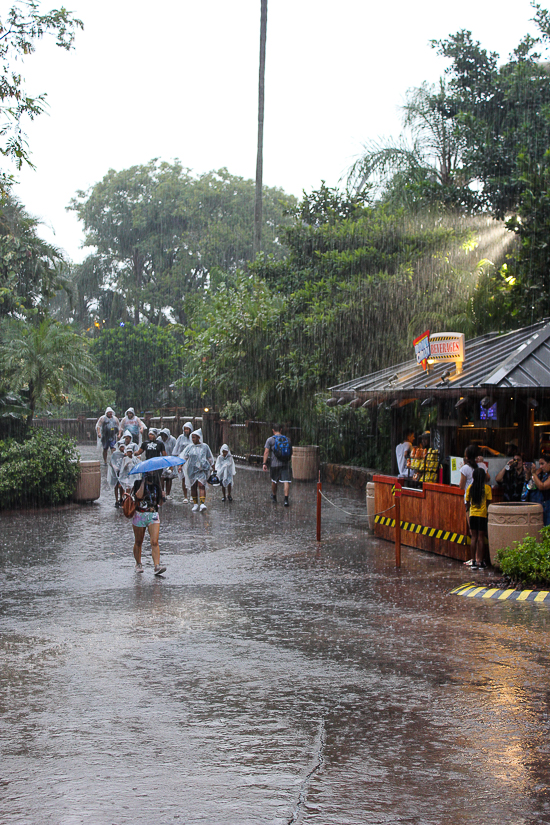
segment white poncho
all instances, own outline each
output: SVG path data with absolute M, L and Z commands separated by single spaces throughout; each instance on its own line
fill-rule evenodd
M 196 444 L 192 443 L 187 446 L 183 452 L 182 456 L 186 462 L 185 466 L 191 486 L 197 482 L 205 484 L 212 471 L 212 466 L 214 462 L 213 456 L 209 446 L 202 441 L 202 432 L 200 429 L 195 431 L 192 435 L 198 435 L 200 439 L 200 443 Z
M 117 444 L 117 448 L 111 456 L 107 472 L 107 481 L 112 490 L 119 482 L 119 472 L 125 457 L 124 453 L 119 450 L 120 444 Z
M 227 444 L 223 444 L 220 450 L 220 455 L 217 457 L 215 467 L 216 473 L 223 487 L 227 487 L 230 483 L 231 485 L 236 471 L 235 467 L 234 460 Z M 228 454 L 224 458 L 223 454 L 224 449 Z

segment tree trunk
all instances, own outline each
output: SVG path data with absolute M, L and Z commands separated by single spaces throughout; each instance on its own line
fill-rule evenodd
M 258 123 L 258 133 L 256 179 L 254 223 L 254 240 L 253 249 L 254 255 L 258 254 L 261 250 L 262 212 L 263 161 L 263 140 L 265 64 L 267 17 L 267 0 L 261 0 L 261 20 L 260 43 Z

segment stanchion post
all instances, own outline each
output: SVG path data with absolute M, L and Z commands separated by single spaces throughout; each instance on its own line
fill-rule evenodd
M 402 485 L 398 480 L 392 487 L 392 495 L 394 499 L 395 517 L 395 546 L 396 568 L 400 568 L 401 564 L 401 548 L 400 505 L 400 501 L 402 490 Z
M 395 499 L 395 546 L 396 568 L 400 568 L 401 564 L 401 538 L 400 515 L 400 496 L 396 494 Z
M 322 488 L 320 472 L 319 470 L 319 474 L 317 486 L 317 527 L 316 538 L 319 543 L 321 539 L 321 507 L 322 499 L 321 492 Z

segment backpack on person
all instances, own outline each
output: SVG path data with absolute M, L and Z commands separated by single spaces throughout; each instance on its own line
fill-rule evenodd
M 290 461 L 292 453 L 292 448 L 289 439 L 285 436 L 281 434 L 273 435 L 274 441 L 272 448 L 273 453 L 278 460 L 284 463 Z

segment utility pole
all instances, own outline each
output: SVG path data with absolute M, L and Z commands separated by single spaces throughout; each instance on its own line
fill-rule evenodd
M 267 0 L 261 0 L 260 54 L 259 73 L 258 131 L 257 156 L 255 194 L 254 229 L 254 238 L 253 249 L 254 255 L 258 254 L 261 250 L 262 212 L 263 161 L 263 141 L 264 107 L 265 63 L 267 19 Z

